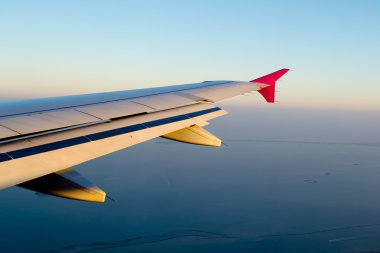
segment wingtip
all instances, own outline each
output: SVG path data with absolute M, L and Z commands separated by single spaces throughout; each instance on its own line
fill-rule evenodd
M 269 85 L 274 85 L 277 80 L 287 73 L 290 69 L 286 68 L 284 68 L 269 74 L 256 79 L 250 81 L 250 82 L 261 83 Z
M 255 79 L 249 82 L 255 83 L 264 84 L 266 85 L 257 91 L 263 96 L 268 103 L 274 103 L 275 101 L 275 85 L 277 80 L 287 73 L 290 69 L 286 68 L 284 68 L 279 70 L 259 78 Z

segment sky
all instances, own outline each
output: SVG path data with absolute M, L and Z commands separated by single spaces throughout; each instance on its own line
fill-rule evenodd
M 279 83 L 277 98 L 280 107 L 368 110 L 380 110 L 380 84 L 378 75 L 380 52 L 380 2 L 375 0 L 353 1 L 292 1 L 200 0 L 178 1 L 172 0 L 107 1 L 91 0 L 39 1 L 1 0 L 0 5 L 0 99 L 55 96 L 132 89 L 198 82 L 206 80 L 250 80 L 284 67 L 292 69 Z M 264 101 L 256 95 L 234 99 L 229 103 L 247 105 L 264 105 Z

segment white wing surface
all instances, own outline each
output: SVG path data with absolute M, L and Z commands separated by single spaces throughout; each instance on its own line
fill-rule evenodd
M 0 189 L 15 185 L 57 196 L 88 201 L 104 202 L 105 193 L 90 184 L 84 179 L 78 180 L 81 176 L 71 170 L 68 174 L 67 169 L 87 161 L 160 136 L 178 141 L 200 145 L 219 146 L 221 141 L 216 137 L 202 128 L 210 119 L 224 115 L 225 111 L 213 105 L 215 102 L 242 94 L 258 90 L 268 102 L 274 102 L 275 81 L 289 70 L 283 69 L 276 72 L 249 82 L 229 81 L 212 81 L 200 83 L 147 89 L 71 96 L 10 102 L 0 104 Z M 75 174 L 75 179 L 69 179 Z M 77 182 L 87 182 L 82 184 Z

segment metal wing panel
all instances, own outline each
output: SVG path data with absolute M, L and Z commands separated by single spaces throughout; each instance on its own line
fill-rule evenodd
M 144 89 L 130 90 L 110 92 L 78 95 L 48 98 L 34 99 L 6 102 L 0 103 L 0 118 L 4 117 L 29 114 L 33 113 L 72 108 L 82 106 L 92 105 L 101 103 L 121 101 L 122 100 L 133 99 L 156 95 L 183 92 L 200 88 L 202 89 L 221 86 L 227 84 L 233 84 L 238 82 L 228 81 L 207 81 L 207 82 L 187 84 L 162 87 Z M 252 87 L 256 84 L 251 83 Z
M 156 110 L 163 110 L 178 107 L 197 103 L 197 102 L 191 99 L 180 96 L 173 94 L 169 93 L 171 94 L 164 94 L 158 95 L 148 96 L 132 99 L 132 101 L 141 104 L 145 105 Z
M 118 91 L 99 93 L 57 97 L 33 99 L 5 102 L 0 103 L 0 117 L 12 116 L 22 114 L 41 112 L 51 110 L 63 109 L 94 104 L 100 103 L 117 101 L 140 97 L 162 94 L 169 93 L 201 87 L 210 85 L 206 83 L 198 83 L 178 85 L 162 87 L 151 88 L 131 90 Z
M 13 135 L 15 136 L 21 134 L 27 134 L 61 128 L 76 125 L 83 124 L 91 122 L 99 121 L 100 119 L 90 115 L 70 109 L 62 110 L 52 111 L 27 115 L 14 116 L 10 117 L 0 118 L 0 125 L 12 130 L 17 133 Z
M 11 137 L 20 134 L 8 128 L 1 126 L 0 127 L 0 139 Z
M 123 100 L 125 101 L 120 101 L 104 103 L 85 106 L 77 107 L 75 108 L 76 110 L 90 114 L 102 119 L 109 119 L 138 114 L 141 113 L 146 113 L 154 111 L 153 109 L 147 106 L 140 104 L 135 103 L 129 100 Z
M 258 87 L 248 82 L 244 82 L 240 83 L 231 83 L 208 87 L 195 89 L 186 91 L 187 94 L 190 94 L 197 97 L 201 97 L 209 101 L 215 102 L 229 98 L 246 93 L 258 90 Z
M 20 113 L 13 116 L 0 117 L 0 126 L 4 126 L 0 133 L 0 139 L 9 137 L 46 131 L 68 127 L 93 122 L 143 113 L 150 113 L 156 111 L 165 110 L 198 103 L 202 100 L 216 101 L 234 94 L 239 94 L 247 90 L 241 84 L 240 86 L 234 82 L 207 82 L 199 84 L 183 85 L 175 87 L 166 87 L 154 89 L 142 90 L 106 93 L 57 98 L 56 99 L 50 98 L 43 100 L 32 100 L 28 108 L 28 101 L 21 102 L 21 110 L 17 109 L 17 103 L 13 102 L 16 109 L 8 111 Z M 124 100 L 105 102 L 104 99 L 119 99 L 125 97 L 132 97 L 137 95 L 137 97 Z M 94 103 L 80 106 L 74 106 L 75 104 L 88 103 Z M 59 107 L 65 107 L 67 106 L 72 107 L 65 109 L 53 109 Z M 155 94 L 161 92 L 169 92 L 162 94 Z M 151 93 L 156 95 L 145 95 Z M 48 111 L 37 111 L 44 109 Z M 1 106 L 1 109 L 8 108 Z M 21 112 L 31 111 L 28 113 Z M 252 83 L 248 83 L 253 87 Z

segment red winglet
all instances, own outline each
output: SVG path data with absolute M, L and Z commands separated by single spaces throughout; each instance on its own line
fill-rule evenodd
M 289 71 L 289 69 L 283 69 L 279 70 L 270 74 L 264 76 L 251 81 L 249 82 L 265 84 L 269 86 L 265 87 L 264 87 L 257 91 L 266 99 L 267 103 L 274 103 L 275 99 L 275 85 L 277 80 Z

